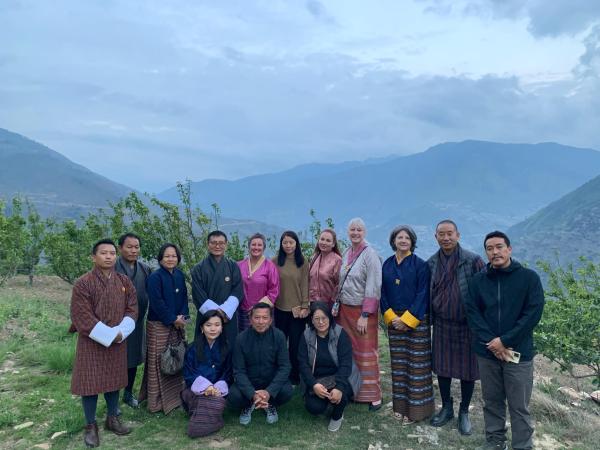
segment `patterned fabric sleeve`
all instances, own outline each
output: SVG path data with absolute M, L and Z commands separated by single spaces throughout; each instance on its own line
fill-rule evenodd
M 70 310 L 72 323 L 76 330 L 81 335 L 87 337 L 92 330 L 100 320 L 94 314 L 92 303 L 92 294 L 90 291 L 90 287 L 85 279 L 79 279 L 75 284 L 72 291 L 71 306 Z
M 381 263 L 377 254 L 373 249 L 369 247 L 364 252 L 366 268 L 366 273 L 365 296 L 362 305 L 362 311 L 372 314 L 377 312 L 379 305 L 379 298 L 381 293 L 382 273 L 382 268 Z

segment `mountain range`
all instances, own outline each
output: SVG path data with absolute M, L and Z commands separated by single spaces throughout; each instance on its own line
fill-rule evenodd
M 438 248 L 433 237 L 435 223 L 442 219 L 451 218 L 459 224 L 464 245 L 481 253 L 483 235 L 493 229 L 507 230 L 514 239 L 516 255 L 531 262 L 540 257 L 551 258 L 557 248 L 569 261 L 581 254 L 598 258 L 597 243 L 600 224 L 600 152 L 552 143 L 528 144 L 504 144 L 474 140 L 461 142 L 439 144 L 419 154 L 327 164 L 306 164 L 283 171 L 233 180 L 206 180 L 192 183 L 192 200 L 205 210 L 216 202 L 225 216 L 220 221 L 221 228 L 229 232 L 238 230 L 243 237 L 257 230 L 271 236 L 285 229 L 306 230 L 311 221 L 310 212 L 313 208 L 321 221 L 330 216 L 343 236 L 343 227 L 351 217 L 360 216 L 367 222 L 369 240 L 385 255 L 390 252 L 387 242 L 388 233 L 397 224 L 408 223 L 416 229 L 419 239 L 417 253 L 425 258 Z M 0 197 L 9 198 L 17 194 L 28 197 L 44 216 L 76 218 L 127 195 L 134 189 L 114 182 L 71 161 L 55 151 L 15 133 L 0 128 Z M 157 195 L 161 199 L 175 203 L 179 200 L 174 188 Z
M 554 263 L 558 262 L 562 264 L 576 261 L 580 255 L 596 261 L 600 261 L 600 175 L 584 184 L 580 187 L 548 205 L 526 220 L 513 226 L 508 231 L 514 240 L 513 251 L 516 257 L 531 262 L 542 260 Z
M 294 229 L 305 229 L 311 220 L 309 210 L 315 209 L 319 218 L 331 217 L 340 230 L 351 217 L 360 216 L 366 221 L 370 240 L 387 253 L 387 235 L 396 224 L 405 223 L 413 225 L 422 241 L 419 252 L 424 256 L 437 249 L 432 232 L 439 219 L 452 218 L 458 223 L 466 246 L 479 249 L 485 233 L 493 229 L 506 229 L 533 214 L 538 210 L 600 173 L 600 152 L 551 143 L 529 144 L 505 144 L 472 140 L 461 142 L 440 144 L 420 153 L 364 163 L 314 164 L 299 166 L 282 172 L 244 178 L 237 180 L 208 180 L 192 183 L 194 199 L 205 208 L 215 201 L 229 216 L 259 218 L 266 222 Z M 162 199 L 176 202 L 175 189 L 170 189 L 158 195 Z

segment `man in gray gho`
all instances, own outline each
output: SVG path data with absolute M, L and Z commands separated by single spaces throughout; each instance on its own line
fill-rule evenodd
M 533 330 L 541 318 L 544 305 L 544 294 L 539 276 L 532 270 L 526 268 L 511 258 L 512 250 L 508 236 L 500 231 L 493 231 L 484 238 L 484 248 L 489 261 L 484 272 L 476 274 L 469 285 L 470 294 L 465 303 L 467 318 L 473 334 L 473 345 L 477 356 L 480 373 L 483 400 L 486 443 L 484 449 L 507 449 L 506 434 L 506 401 L 510 414 L 513 449 L 533 449 L 533 430 L 529 408 L 533 384 L 533 358 L 535 354 L 533 342 Z
M 140 253 L 140 238 L 136 235 L 132 233 L 126 233 L 119 238 L 118 243 L 119 256 L 115 267 L 116 272 L 126 275 L 132 282 L 135 287 L 136 291 L 139 312 L 135 328 L 127 340 L 127 353 L 128 383 L 123 394 L 123 402 L 133 408 L 138 408 L 138 401 L 133 392 L 133 387 L 135 382 L 137 371 L 137 367 L 144 362 L 145 340 L 145 328 L 146 314 L 148 307 L 148 297 L 146 291 L 146 280 L 151 271 L 147 265 L 138 260 Z

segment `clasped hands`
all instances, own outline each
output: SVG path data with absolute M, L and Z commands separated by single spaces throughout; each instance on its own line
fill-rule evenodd
M 254 405 L 256 409 L 265 409 L 267 408 L 269 404 L 270 394 L 267 390 L 257 390 L 254 395 L 253 398 Z
M 500 360 L 510 362 L 512 358 L 512 348 L 505 347 L 500 338 L 501 337 L 496 337 L 486 344 L 488 350 L 493 353 L 496 358 Z
M 309 313 L 309 309 L 300 306 L 296 306 L 291 309 L 294 318 L 297 318 L 302 319 L 307 317 Z
M 395 317 L 391 322 L 391 324 L 395 330 L 403 332 L 409 331 L 410 327 L 403 322 L 400 318 L 401 317 Z
M 342 396 L 342 392 L 334 387 L 330 393 L 322 384 L 318 383 L 313 386 L 313 390 L 315 394 L 320 398 L 324 399 L 328 399 L 332 404 L 338 404 L 341 400 Z
M 221 396 L 221 393 L 218 388 L 217 388 L 213 386 L 209 386 L 204 392 L 204 395 L 207 396 L 213 396 L 217 397 Z

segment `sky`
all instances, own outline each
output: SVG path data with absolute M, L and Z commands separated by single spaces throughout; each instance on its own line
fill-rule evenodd
M 593 0 L 329 0 L 85 0 L 0 0 L 0 126 L 42 143 L 98 173 L 136 189 L 156 193 L 173 186 L 177 180 L 228 179 L 281 170 L 309 162 L 327 163 L 420 152 L 440 142 L 470 139 L 530 143 L 552 141 L 567 145 L 600 149 L 600 2 Z

